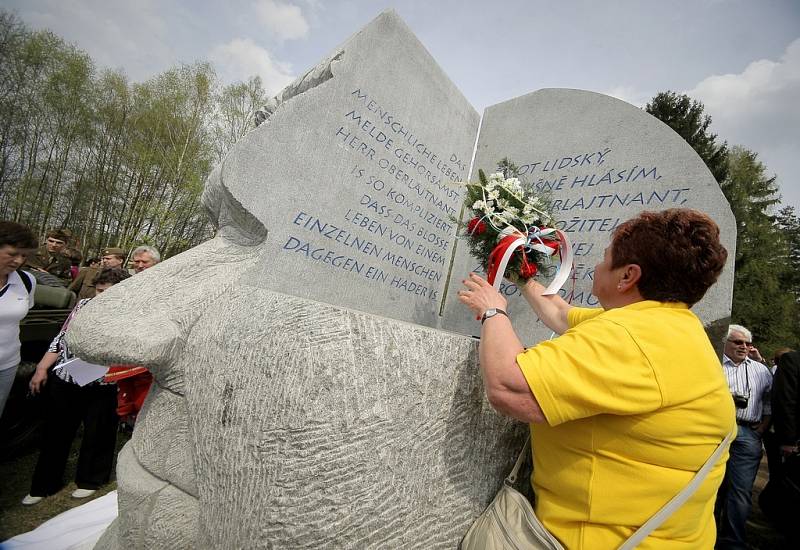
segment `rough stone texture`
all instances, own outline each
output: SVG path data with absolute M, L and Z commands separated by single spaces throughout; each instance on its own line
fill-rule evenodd
M 523 179 L 552 199 L 557 227 L 565 230 L 575 246 L 575 280 L 567 282 L 560 294 L 577 306 L 598 307 L 598 302 L 591 292 L 593 270 L 609 241 L 612 228 L 643 210 L 660 210 L 676 207 L 691 207 L 708 213 L 720 225 L 722 241 L 729 253 L 728 263 L 718 282 L 693 310 L 709 327 L 729 318 L 732 296 L 736 230 L 733 214 L 716 181 L 693 149 L 673 130 L 641 109 L 605 95 L 580 90 L 544 89 L 488 108 L 484 114 L 473 169 L 493 170 L 500 159 L 507 157 L 520 167 Z M 464 274 L 479 267 L 479 262 L 470 256 L 465 243 L 459 243 L 442 326 L 446 329 L 468 334 L 480 329 L 466 314 L 454 295 Z M 514 285 L 506 282 L 500 290 L 509 298 L 509 311 L 515 327 L 527 346 L 550 337 L 550 331 L 539 322 Z
M 158 385 L 153 385 L 150 397 L 142 411 L 136 426 L 137 436 L 131 440 L 131 450 L 143 468 L 163 479 L 167 479 L 180 490 L 196 498 L 198 494 L 197 481 L 195 475 L 194 449 L 191 443 L 189 427 L 189 414 L 184 396 L 173 393 Z
M 138 360 L 150 366 L 157 382 L 147 400 L 132 440 L 124 449 L 118 466 L 120 518 L 98 548 L 208 547 L 355 548 L 405 547 L 452 548 L 496 490 L 524 437 L 524 427 L 497 416 L 486 401 L 478 372 L 476 342 L 469 338 L 253 287 L 241 273 L 268 253 L 264 246 L 240 247 L 218 238 L 112 288 L 88 305 L 72 327 L 70 339 L 83 356 L 99 362 Z M 192 309 L 186 294 L 208 296 Z M 203 281 L 187 275 L 197 270 L 209 275 Z
M 234 334 L 215 331 L 213 324 L 198 323 L 187 345 L 202 341 L 208 354 L 188 366 L 186 398 L 205 407 L 203 414 L 192 414 L 201 500 L 201 521 L 211 546 L 223 546 L 231 540 L 261 539 L 286 548 L 374 548 L 386 546 L 451 547 L 456 544 L 470 520 L 491 495 L 509 462 L 508 447 L 499 441 L 510 427 L 486 406 L 477 372 L 475 343 L 469 339 L 250 287 L 239 287 L 207 310 L 207 316 L 225 326 L 243 327 Z M 227 356 L 231 364 L 252 366 L 214 373 L 216 358 Z M 242 482 L 231 485 L 230 472 L 237 472 Z
M 478 118 L 403 23 L 391 12 L 385 13 L 262 109 L 259 127 L 241 141 L 208 180 L 202 201 L 220 232 L 212 240 L 121 283 L 92 301 L 74 321 L 68 338 L 77 355 L 97 363 L 138 363 L 150 368 L 155 380 L 133 436 L 118 460 L 120 516 L 99 541 L 97 548 L 452 548 L 495 493 L 524 440 L 525 427 L 500 417 L 487 404 L 478 370 L 476 341 L 467 336 L 477 326 L 467 311 L 456 307 L 452 287 L 444 321 L 457 334 L 429 328 L 443 325 L 438 313 L 455 232 L 445 219 L 460 208 L 461 196 L 445 179 L 464 179 Z M 728 211 L 720 195 L 707 192 L 708 182 L 686 145 L 635 108 L 595 94 L 561 90 L 533 94 L 488 110 L 478 153 L 478 166 L 488 167 L 503 155 L 521 163 L 609 147 L 609 159 L 657 166 L 665 185 L 692 185 L 691 205 L 712 196 L 718 206 L 705 205 L 724 224 Z M 388 114 L 428 145 L 414 162 L 381 145 L 380 131 L 389 136 Z M 371 253 L 380 246 L 383 253 L 407 257 L 440 276 L 429 285 L 392 256 Z M 729 306 L 730 296 L 723 292 L 706 315 L 710 319 Z M 455 282 L 473 265 L 462 250 L 456 262 Z M 435 182 L 412 172 L 416 165 L 439 175 Z M 373 267 L 373 271 L 345 269 L 345 259 Z M 356 109 L 363 116 L 359 130 L 345 114 Z M 430 247 L 440 245 L 447 259 L 426 255 Z M 336 136 L 340 129 L 360 139 L 356 145 Z M 373 242 L 372 247 L 354 246 L 354 237 Z M 594 262 L 597 247 L 579 261 Z M 399 203 L 390 188 L 409 195 Z M 425 287 L 425 292 L 410 292 L 411 282 Z M 511 317 L 525 322 L 515 303 Z M 286 247 L 292 237 L 308 246 Z M 594 236 L 579 235 L 584 242 L 597 244 Z M 407 137 L 395 132 L 396 145 Z
M 120 514 L 99 540 L 95 548 L 141 548 L 152 549 L 197 548 L 202 547 L 200 535 L 198 501 L 195 497 L 187 494 L 168 482 L 155 476 L 140 466 L 129 443 L 123 448 L 118 457 L 118 491 L 121 499 L 124 494 L 124 502 L 119 502 Z

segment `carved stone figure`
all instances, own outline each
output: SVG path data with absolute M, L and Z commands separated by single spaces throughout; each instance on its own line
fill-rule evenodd
M 476 325 L 466 309 L 456 304 L 453 289 L 477 263 L 457 241 L 457 220 L 464 200 L 458 182 L 467 179 L 480 118 L 396 14 L 387 11 L 258 111 L 256 128 L 238 142 L 207 182 L 202 201 L 219 231 L 214 239 L 142 272 L 93 300 L 73 322 L 69 342 L 79 356 L 96 363 L 142 364 L 155 378 L 132 438 L 118 457 L 119 517 L 101 538 L 97 548 L 454 548 L 474 518 L 493 497 L 523 443 L 526 427 L 503 420 L 486 402 L 477 363 Z M 560 202 L 562 223 L 581 224 L 577 286 L 590 287 L 590 269 L 601 256 L 612 218 L 629 217 L 643 208 L 671 208 L 680 191 L 681 205 L 707 209 L 722 227 L 732 259 L 735 236 L 730 211 L 713 179 L 687 144 L 646 113 L 605 96 L 572 90 L 544 90 L 488 109 L 474 158 L 485 170 L 505 155 L 527 168 L 530 183 L 536 184 L 547 161 L 570 190 Z M 710 302 L 700 304 L 701 317 L 709 324 L 729 316 L 732 276 L 727 272 Z M 510 303 L 510 315 L 529 344 L 548 337 L 519 303 Z M 621 188 L 573 184 L 614 168 L 613 179 L 645 172 Z

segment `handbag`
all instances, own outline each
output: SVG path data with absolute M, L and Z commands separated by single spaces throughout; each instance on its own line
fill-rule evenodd
M 530 437 L 529 435 L 510 474 L 506 477 L 500 490 L 486 509 L 472 524 L 459 545 L 460 550 L 564 550 L 563 546 L 544 526 L 535 514 L 530 502 L 525 496 L 513 488 L 522 465 L 530 448 Z M 635 531 L 631 537 L 620 546 L 620 550 L 632 550 L 688 500 L 697 489 L 724 452 L 733 436 L 731 432 L 725 437 L 712 454 L 684 488 L 646 522 Z
M 530 448 L 530 435 L 526 441 L 510 474 L 506 477 L 500 490 L 486 509 L 472 524 L 459 545 L 460 550 L 503 550 L 507 549 L 556 550 L 563 550 L 562 545 L 543 525 L 535 514 L 528 498 L 513 487 Z

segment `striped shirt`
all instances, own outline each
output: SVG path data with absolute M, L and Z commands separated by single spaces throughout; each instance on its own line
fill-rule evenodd
M 737 420 L 754 423 L 762 421 L 762 416 L 771 415 L 771 410 L 769 393 L 772 385 L 772 374 L 767 366 L 748 358 L 737 366 L 724 354 L 722 364 L 726 379 L 731 393 L 748 397 L 748 406 L 743 409 L 736 408 Z
M 60 331 L 51 343 L 48 352 L 55 353 L 59 355 L 57 362 L 52 368 L 53 374 L 65 382 L 75 383 L 70 374 L 64 369 L 59 367 L 64 363 L 74 358 L 74 354 L 69 349 L 66 340 L 66 336 L 70 323 L 82 307 L 86 305 L 92 298 L 80 300 L 76 305 L 64 323 Z M 89 383 L 93 385 L 97 384 L 104 385 L 110 384 L 102 379 Z

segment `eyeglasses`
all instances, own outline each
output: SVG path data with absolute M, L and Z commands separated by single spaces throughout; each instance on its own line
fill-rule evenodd
M 739 339 L 732 339 L 728 341 L 735 345 L 739 346 L 740 345 L 752 346 L 752 342 L 750 341 L 743 340 Z

